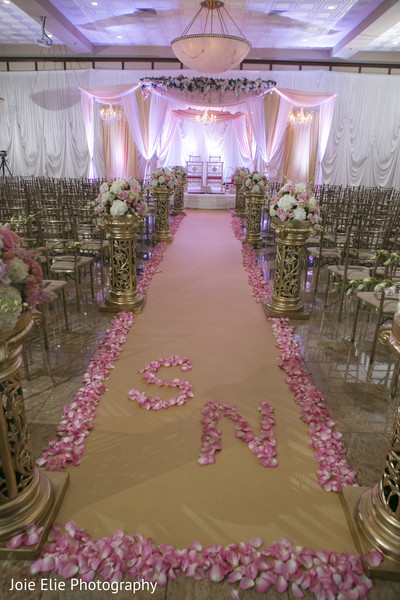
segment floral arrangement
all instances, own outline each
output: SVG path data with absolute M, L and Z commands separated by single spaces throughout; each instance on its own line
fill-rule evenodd
M 245 179 L 247 179 L 250 174 L 250 170 L 248 168 L 242 167 L 237 167 L 234 172 L 232 176 L 232 180 L 235 185 L 241 185 L 244 183 Z
M 180 75 L 176 77 L 152 77 L 140 79 L 142 90 L 146 90 L 146 88 L 160 88 L 166 91 L 170 88 L 174 88 L 187 92 L 199 92 L 206 94 L 213 91 L 217 91 L 223 94 L 226 91 L 234 91 L 237 96 L 242 92 L 250 92 L 257 93 L 275 87 L 277 82 L 270 80 L 265 81 L 260 79 L 254 80 L 248 80 L 247 78 L 235 79 L 231 78 L 227 79 L 216 79 L 205 76 L 191 78 Z
M 177 180 L 172 170 L 168 168 L 159 168 L 151 173 L 151 189 L 153 190 L 157 189 L 172 190 L 177 186 Z
M 288 221 L 304 221 L 308 220 L 312 223 L 317 223 L 320 219 L 320 213 L 318 205 L 312 190 L 304 183 L 293 183 L 289 180 L 273 198 L 270 208 L 270 216 L 277 217 L 283 222 Z
M 174 174 L 176 179 L 178 183 L 186 183 L 187 179 L 188 172 L 186 168 L 182 166 L 175 166 L 171 168 L 172 173 Z
M 262 193 L 264 194 L 268 192 L 269 186 L 267 178 L 265 174 L 255 171 L 248 175 L 247 179 L 244 180 L 244 185 L 247 190 L 256 193 Z
M 147 205 L 141 196 L 141 187 L 139 183 L 134 177 L 126 179 L 116 179 L 105 182 L 100 186 L 100 192 L 94 203 L 94 212 L 99 215 L 104 214 L 109 214 L 113 216 L 123 216 L 129 213 L 136 214 L 143 216 L 147 213 Z
M 12 330 L 16 325 L 19 317 L 23 311 L 34 309 L 37 303 L 48 301 L 53 297 L 51 292 L 42 288 L 42 269 L 36 258 L 36 251 L 23 248 L 21 238 L 7 225 L 0 225 L 0 250 L 1 254 L 0 265 L 0 334 Z

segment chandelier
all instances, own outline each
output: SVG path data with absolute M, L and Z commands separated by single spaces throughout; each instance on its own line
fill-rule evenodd
M 313 118 L 312 114 L 311 112 L 305 113 L 304 114 L 303 108 L 300 108 L 300 110 L 296 110 L 291 113 L 289 117 L 289 121 L 290 125 L 294 127 L 299 126 L 310 124 Z
M 203 73 L 222 73 L 237 66 L 247 55 L 250 49 L 251 45 L 245 38 L 237 25 L 224 7 L 224 2 L 217 0 L 202 0 L 200 8 L 181 36 L 171 41 L 171 48 L 178 59 L 187 67 Z M 228 23 L 233 24 L 238 35 L 230 35 L 224 16 L 228 18 Z M 188 33 L 197 22 L 197 29 L 201 28 L 199 33 Z
M 104 106 L 100 109 L 100 118 L 105 121 L 110 121 L 115 120 L 119 121 L 122 117 L 122 111 L 121 107 L 109 105 L 108 107 Z
M 196 115 L 196 121 L 201 124 L 206 124 L 204 125 L 212 124 L 216 122 L 216 115 L 214 114 L 209 114 L 209 112 L 208 108 L 203 111 L 201 115 L 199 114 Z

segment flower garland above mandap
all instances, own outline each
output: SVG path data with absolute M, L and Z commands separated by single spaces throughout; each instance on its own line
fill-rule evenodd
M 277 85 L 276 82 L 271 80 L 266 81 L 259 79 L 253 81 L 246 78 L 236 79 L 231 78 L 227 79 L 217 79 L 203 76 L 195 78 L 191 78 L 180 75 L 176 77 L 157 77 L 141 78 L 141 83 L 142 89 L 145 90 L 149 87 L 154 89 L 159 88 L 166 91 L 171 88 L 175 88 L 187 92 L 199 92 L 206 94 L 212 91 L 219 91 L 222 95 L 226 91 L 234 91 L 237 96 L 243 92 L 250 92 L 257 93 L 266 91 Z
M 272 80 L 250 80 L 246 78 L 236 79 L 231 78 L 221 79 L 216 79 L 205 76 L 191 78 L 180 75 L 176 77 L 154 77 L 144 78 L 140 80 L 141 89 L 145 99 L 152 92 L 167 96 L 170 100 L 172 98 L 185 104 L 195 101 L 198 105 L 219 105 L 224 106 L 235 105 L 261 96 L 272 91 L 276 87 L 276 82 Z

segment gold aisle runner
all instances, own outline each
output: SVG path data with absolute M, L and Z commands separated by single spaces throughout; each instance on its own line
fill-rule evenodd
M 270 326 L 260 305 L 254 302 L 242 263 L 241 245 L 233 236 L 230 213 L 215 211 L 189 212 L 165 255 L 159 272 L 152 281 L 144 311 L 135 321 L 97 410 L 93 431 L 87 440 L 82 465 L 70 468 L 71 483 L 57 520 L 63 523 L 73 518 L 95 538 L 111 534 L 117 529 L 152 537 L 155 544 L 168 543 L 181 548 L 198 539 L 204 544 L 247 541 L 254 536 L 261 537 L 266 547 L 283 535 L 296 544 L 317 549 L 356 552 L 337 493 L 323 491 L 315 481 L 318 465 L 314 459 L 306 426 L 300 419 L 300 412 L 277 364 L 278 353 Z M 264 400 L 275 408 L 278 468 L 263 468 L 244 442 L 234 437 L 234 424 L 223 417 L 217 427 L 222 430 L 222 451 L 216 453 L 216 465 L 200 466 L 198 462 L 202 431 L 202 408 L 211 400 L 233 404 L 259 435 L 258 403 Z M 152 396 L 172 397 L 177 389 L 162 390 L 146 383 L 138 371 L 152 361 L 173 354 L 189 358 L 194 365 L 191 371 L 183 374 L 178 367 L 160 369 L 159 376 L 169 380 L 179 376 L 192 382 L 195 396 L 184 406 L 149 412 L 128 399 L 129 389 L 134 386 Z

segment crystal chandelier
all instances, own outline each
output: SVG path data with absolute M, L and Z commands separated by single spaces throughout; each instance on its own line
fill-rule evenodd
M 250 49 L 251 45 L 245 38 L 237 25 L 224 7 L 224 2 L 217 0 L 202 0 L 201 7 L 181 36 L 171 41 L 171 48 L 178 59 L 187 67 L 203 73 L 222 73 L 237 66 L 247 55 Z M 228 18 L 228 23 L 233 24 L 235 28 L 234 32 L 240 35 L 230 35 L 224 16 Z M 188 33 L 196 23 L 202 33 Z
M 200 116 L 200 114 L 196 114 L 196 120 L 198 123 L 207 125 L 208 124 L 212 124 L 216 122 L 216 115 L 214 114 L 209 114 L 209 110 L 205 109 Z
M 304 114 L 303 108 L 300 108 L 300 110 L 295 110 L 291 113 L 289 117 L 289 121 L 290 125 L 294 127 L 297 126 L 301 126 L 305 125 L 310 124 L 313 118 L 313 117 L 311 112 L 305 113 Z
M 109 107 L 103 106 L 100 110 L 100 118 L 105 121 L 110 121 L 115 120 L 119 121 L 122 117 L 122 112 L 121 107 L 115 107 L 111 105 L 107 106 Z

